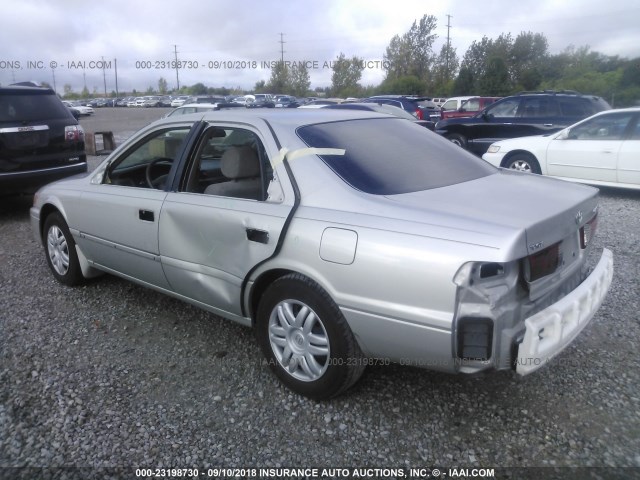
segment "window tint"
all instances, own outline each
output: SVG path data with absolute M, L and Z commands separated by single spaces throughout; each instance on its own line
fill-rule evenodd
M 504 118 L 515 117 L 520 103 L 520 98 L 508 98 L 501 102 L 496 103 L 487 110 L 487 114 L 496 117 L 500 117 Z
M 565 98 L 558 98 L 560 108 L 562 115 L 570 117 L 583 118 L 591 115 L 597 112 L 590 107 L 589 103 L 585 100 L 581 98 L 575 98 L 567 97 Z
M 353 187 L 367 193 L 382 195 L 391 195 L 431 189 L 473 180 L 496 172 L 495 168 L 456 146 L 444 138 L 427 131 L 422 127 L 402 120 L 393 118 L 342 121 L 301 127 L 296 131 L 300 138 L 310 147 L 345 149 L 345 155 L 326 155 L 320 157 L 336 174 Z
M 59 118 L 66 118 L 72 116 L 70 112 L 54 94 L 42 94 L 27 92 L 10 93 L 12 94 L 0 96 L 0 121 L 28 121 Z
M 522 99 L 522 104 L 520 108 L 520 116 L 530 118 L 544 117 L 557 116 L 557 111 L 555 98 L 542 96 L 540 97 L 531 97 Z

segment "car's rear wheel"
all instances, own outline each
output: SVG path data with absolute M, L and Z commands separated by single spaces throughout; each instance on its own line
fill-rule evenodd
M 343 392 L 355 383 L 363 373 L 366 361 L 345 319 L 337 305 L 320 286 L 305 276 L 298 274 L 289 274 L 275 281 L 264 293 L 257 310 L 256 331 L 258 341 L 270 367 L 282 382 L 293 391 L 317 400 L 331 398 Z
M 504 163 L 504 167 L 510 169 L 516 170 L 524 172 L 537 174 L 541 174 L 540 166 L 538 162 L 534 156 L 530 154 L 521 152 L 513 155 L 506 159 Z
M 463 135 L 457 134 L 451 134 L 446 137 L 446 138 L 453 143 L 465 149 L 467 148 L 467 140 Z
M 55 278 L 60 282 L 69 286 L 73 286 L 82 283 L 84 279 L 79 263 L 74 240 L 65 221 L 59 213 L 52 213 L 46 219 L 43 230 L 44 238 L 44 246 L 47 262 Z

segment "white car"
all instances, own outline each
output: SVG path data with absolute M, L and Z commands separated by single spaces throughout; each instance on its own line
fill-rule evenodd
M 640 107 L 626 109 L 608 110 L 594 115 L 558 132 L 542 136 L 523 137 L 499 141 L 492 144 L 482 158 L 495 166 L 551 176 L 592 185 L 618 187 L 640 190 Z
M 173 99 L 171 102 L 171 107 L 179 107 L 185 104 L 186 102 L 189 98 L 189 96 L 177 96 L 179 97 Z
M 62 103 L 71 109 L 76 111 L 80 116 L 88 116 L 94 114 L 94 110 L 92 107 L 81 105 L 80 102 L 64 101 Z

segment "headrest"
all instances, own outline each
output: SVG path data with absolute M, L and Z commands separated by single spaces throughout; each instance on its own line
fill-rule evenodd
M 225 151 L 221 159 L 221 170 L 224 176 L 230 179 L 237 179 L 257 177 L 260 175 L 260 167 L 257 155 L 253 148 L 246 146 L 232 146 Z

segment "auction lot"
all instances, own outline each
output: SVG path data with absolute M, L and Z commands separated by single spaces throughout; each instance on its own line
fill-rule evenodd
M 290 393 L 271 374 L 254 339 L 252 331 L 168 297 L 111 276 L 100 277 L 77 289 L 57 284 L 47 267 L 42 247 L 34 241 L 29 224 L 30 197 L 0 199 L 0 467 L 131 467 L 130 478 L 135 478 L 135 468 L 282 467 L 486 468 L 515 467 L 598 467 L 603 479 L 640 477 L 640 293 L 640 192 L 602 189 L 596 251 L 606 246 L 614 252 L 615 271 L 611 290 L 591 324 L 554 363 L 522 379 L 507 371 L 476 376 L 453 376 L 397 365 L 369 367 L 362 380 L 343 396 L 321 404 Z M 113 131 L 118 144 L 142 126 L 170 111 L 166 109 L 106 108 L 80 121 L 86 131 Z M 105 157 L 90 157 L 91 170 Z

